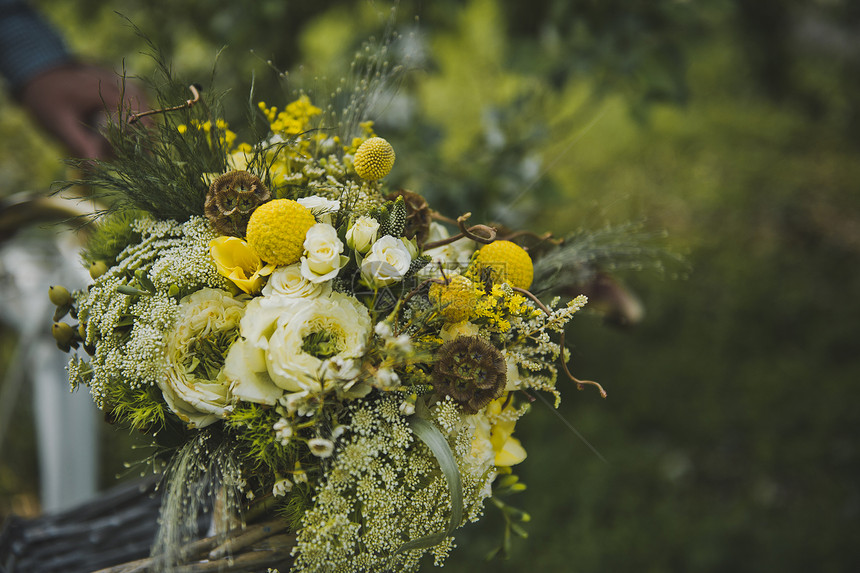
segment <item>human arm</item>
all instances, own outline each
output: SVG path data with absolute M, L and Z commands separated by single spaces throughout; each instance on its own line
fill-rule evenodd
M 137 109 L 145 108 L 144 93 L 134 83 L 123 84 L 118 76 L 105 68 L 80 63 L 74 58 L 57 32 L 24 0 L 0 0 L 0 72 L 5 78 L 13 95 L 30 113 L 36 122 L 65 145 L 74 156 L 86 158 L 104 158 L 110 153 L 107 144 L 95 129 L 103 112 L 116 112 L 122 104 Z

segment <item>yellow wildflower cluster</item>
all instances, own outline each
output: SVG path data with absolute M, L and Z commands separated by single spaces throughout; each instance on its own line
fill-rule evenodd
M 289 138 L 305 132 L 311 128 L 311 119 L 323 113 L 321 109 L 313 105 L 305 94 L 287 105 L 283 111 L 279 112 L 275 106 L 269 107 L 263 102 L 259 102 L 258 106 L 270 124 L 270 128 L 272 132 Z
M 534 307 L 526 297 L 515 292 L 506 284 L 494 284 L 490 293 L 481 297 L 475 306 L 473 322 L 484 323 L 489 327 L 499 332 L 507 332 L 511 330 L 513 318 L 519 321 L 540 316 L 540 311 Z
M 362 131 L 363 135 L 359 137 L 354 137 L 350 145 L 344 145 L 344 151 L 345 153 L 354 155 L 359 147 L 367 140 L 376 137 L 376 134 L 373 129 L 374 122 L 370 120 L 359 123 L 359 125 Z
M 337 158 L 329 154 L 340 144 L 340 139 L 327 130 L 313 130 L 319 126 L 319 117 L 324 113 L 321 109 L 313 105 L 307 95 L 302 95 L 280 111 L 275 106 L 269 107 L 263 102 L 258 103 L 258 107 L 269 124 L 272 136 L 267 144 L 272 145 L 267 152 L 266 160 L 273 187 L 273 193 L 278 196 L 278 190 L 287 186 L 307 187 L 313 182 L 325 181 L 328 175 L 340 180 L 344 169 Z
M 232 149 L 237 137 L 236 133 L 228 129 L 228 123 L 222 119 L 216 119 L 215 126 L 219 133 L 219 141 L 222 146 L 228 149 Z M 196 120 L 192 120 L 191 126 L 199 131 L 203 131 L 208 134 L 212 131 L 212 121 L 201 122 Z M 188 132 L 188 125 L 182 124 L 176 127 L 180 134 L 184 134 Z

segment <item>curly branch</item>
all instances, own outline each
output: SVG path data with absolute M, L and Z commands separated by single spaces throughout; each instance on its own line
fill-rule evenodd
M 193 84 L 188 87 L 194 96 L 183 104 L 169 108 L 165 108 L 132 114 L 129 118 L 128 123 L 130 125 L 135 123 L 142 118 L 151 115 L 176 111 L 186 108 L 190 108 L 198 102 L 200 101 L 200 92 L 203 88 L 197 84 Z
M 469 227 L 465 226 L 465 221 L 471 217 L 471 213 L 467 213 L 457 218 L 456 222 L 461 232 L 446 239 L 424 244 L 424 250 L 432 249 L 452 243 L 463 238 L 467 238 L 482 244 L 489 244 L 495 241 L 497 232 L 495 228 L 485 225 L 480 224 Z M 484 236 L 476 234 L 478 232 L 484 234 Z
M 564 357 L 564 340 L 565 334 L 563 329 L 560 334 L 560 338 L 559 342 L 561 349 L 561 353 L 560 360 L 564 373 L 577 385 L 577 389 L 582 390 L 585 385 L 592 385 L 597 387 L 602 398 L 606 398 L 607 394 L 601 385 L 594 381 L 577 379 L 569 370 Z M 527 296 L 538 305 L 538 307 L 548 315 L 551 314 L 550 310 L 533 294 L 526 289 L 511 286 L 513 290 Z

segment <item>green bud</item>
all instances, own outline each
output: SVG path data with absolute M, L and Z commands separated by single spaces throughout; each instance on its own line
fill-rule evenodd
M 52 326 L 52 334 L 58 344 L 65 346 L 70 344 L 74 337 L 75 333 L 74 329 L 66 323 L 60 322 L 54 322 Z
M 519 477 L 513 474 L 509 474 L 499 479 L 498 484 L 498 488 L 506 488 L 514 486 L 519 481 Z
M 512 522 L 508 525 L 514 533 L 523 539 L 528 538 L 528 532 L 518 524 Z
M 48 296 L 51 302 L 56 306 L 60 307 L 69 305 L 72 301 L 70 292 L 64 287 L 60 285 L 54 285 L 49 288 Z
M 93 261 L 90 265 L 89 269 L 89 273 L 92 279 L 96 279 L 103 275 L 108 269 L 107 265 L 104 261 L 98 260 L 100 261 Z
M 130 296 L 137 296 L 147 294 L 146 292 L 138 289 L 129 285 L 120 285 L 115 288 L 118 293 Z
M 144 289 L 149 292 L 154 293 L 156 290 L 155 286 L 149 278 L 146 272 L 141 269 L 137 269 L 134 274 L 137 281 L 140 286 Z

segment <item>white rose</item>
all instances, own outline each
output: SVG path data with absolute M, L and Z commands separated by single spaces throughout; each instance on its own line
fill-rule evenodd
M 283 395 L 284 389 L 275 384 L 267 369 L 266 356 L 269 335 L 276 329 L 282 316 L 290 316 L 300 306 L 307 303 L 306 299 L 276 295 L 253 298 L 248 304 L 240 325 L 241 338 L 234 343 L 226 357 L 224 371 L 226 378 L 231 384 L 231 392 L 241 400 L 272 405 Z
M 452 243 L 424 251 L 424 254 L 432 257 L 432 263 L 424 267 L 424 273 L 433 276 L 438 276 L 440 263 L 446 271 L 451 270 L 459 271 L 467 266 L 476 247 L 476 243 L 470 239 L 462 238 Z M 431 222 L 427 243 L 449 238 L 450 234 L 444 226 L 436 222 Z
M 400 379 L 396 372 L 388 368 L 380 368 L 376 373 L 376 380 L 380 388 L 385 389 L 394 389 L 399 385 Z
M 361 263 L 361 275 L 365 282 L 372 288 L 376 288 L 389 285 L 403 280 L 410 267 L 412 259 L 410 252 L 402 240 L 386 235 L 374 243 L 367 257 Z
M 243 400 L 274 405 L 285 392 L 322 392 L 331 380 L 326 376 L 328 360 L 345 360 L 362 356 L 371 327 L 369 311 L 352 296 L 334 292 L 330 296 L 307 299 L 288 298 L 283 296 L 259 297 L 249 302 L 241 325 L 241 339 L 232 346 L 226 360 L 225 375 L 231 381 L 233 394 Z
M 262 292 L 263 296 L 280 295 L 297 298 L 311 298 L 319 296 L 327 296 L 331 291 L 331 286 L 328 282 L 318 283 L 312 282 L 303 276 L 300 262 L 289 266 L 278 267 L 272 274 Z
M 218 368 L 221 354 L 226 348 L 216 349 L 209 355 L 199 354 L 201 348 L 206 349 L 206 345 L 197 345 L 198 341 L 204 339 L 211 341 L 226 340 L 238 329 L 243 315 L 244 303 L 233 298 L 227 292 L 216 289 L 204 288 L 180 300 L 180 313 L 174 328 L 166 338 L 167 358 L 167 367 L 158 384 L 169 407 L 181 419 L 193 427 L 202 428 L 224 417 L 232 400 L 223 367 Z
M 332 214 L 338 212 L 340 208 L 340 201 L 327 199 L 320 196 L 316 195 L 297 199 L 298 203 L 310 210 L 319 222 L 331 224 L 332 220 Z
M 347 231 L 346 235 L 347 245 L 352 249 L 362 254 L 366 253 L 377 239 L 379 224 L 375 219 L 365 216 L 360 216 Z
M 331 225 L 324 223 L 315 223 L 307 232 L 304 243 L 304 255 L 301 259 L 301 272 L 303 277 L 314 283 L 319 283 L 331 280 L 336 276 L 341 267 L 348 263 L 348 258 L 341 255 L 344 245 L 337 236 L 337 232 Z
M 521 385 L 521 379 L 517 362 L 513 356 L 508 355 L 505 359 L 506 361 L 506 386 L 505 391 L 508 392 L 514 391 L 519 389 Z
M 485 413 L 482 411 L 474 415 L 466 416 L 463 421 L 474 427 L 473 437 L 470 452 L 464 458 L 467 467 L 473 471 L 471 473 L 479 475 L 492 466 L 495 456 L 493 444 L 491 440 L 492 434 L 492 426 Z

